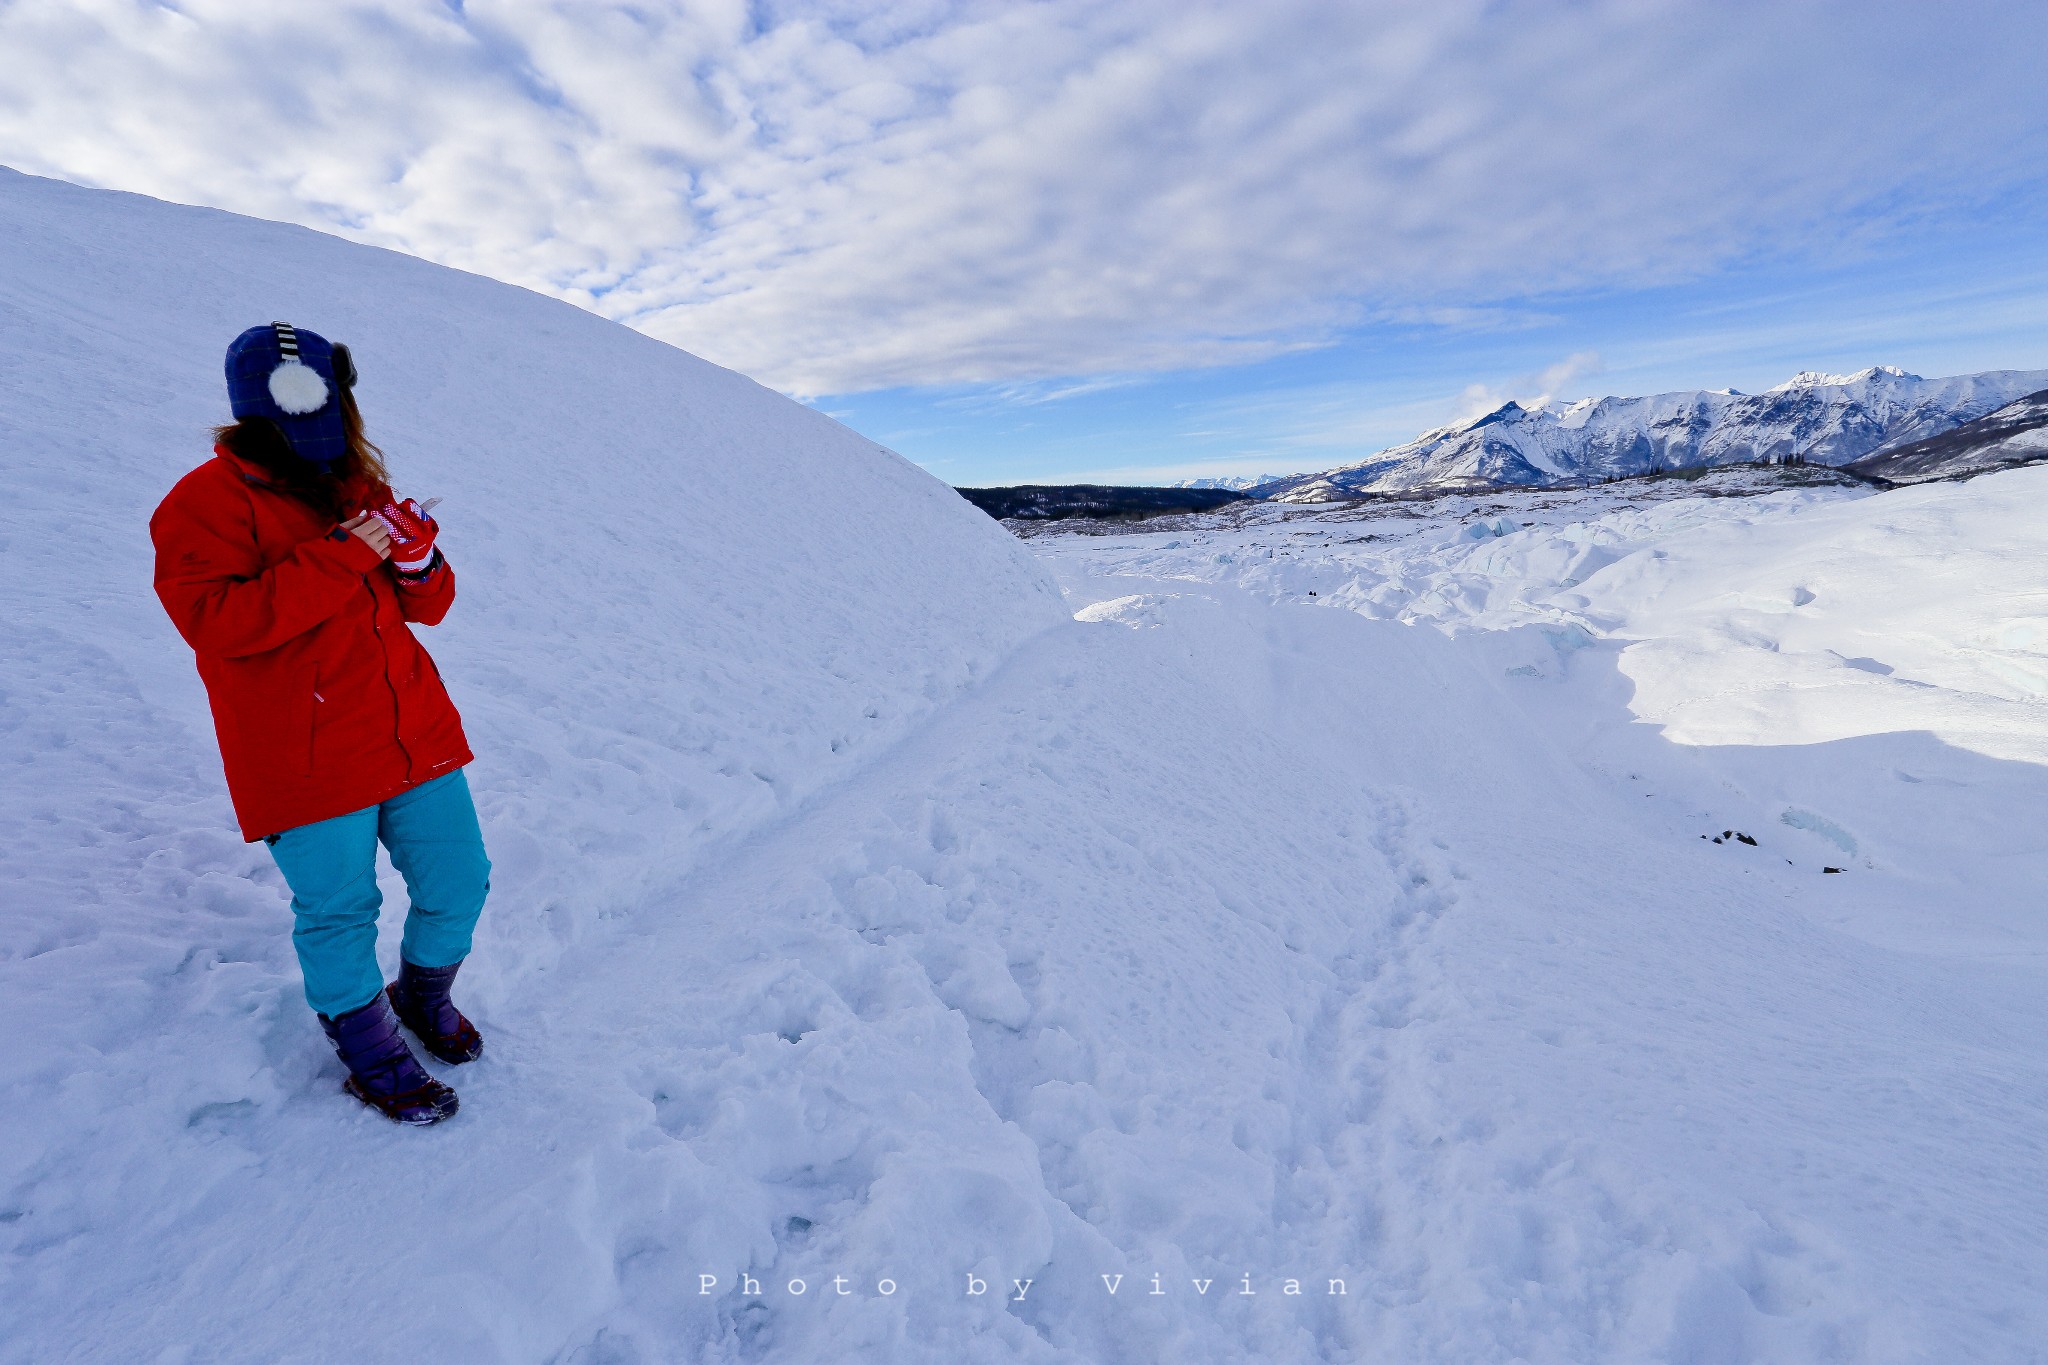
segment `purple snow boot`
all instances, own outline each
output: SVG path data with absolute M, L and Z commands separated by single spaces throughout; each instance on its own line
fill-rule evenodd
M 416 1034 L 429 1052 L 444 1063 L 459 1064 L 475 1059 L 483 1049 L 483 1041 L 471 1022 L 451 1004 L 450 991 L 461 962 L 433 969 L 418 966 L 402 958 L 398 980 L 388 987 L 388 994 L 400 1021 Z
M 422 1127 L 452 1116 L 458 1109 L 457 1093 L 421 1068 L 403 1038 L 386 996 L 381 993 L 369 1004 L 333 1018 L 318 1014 L 322 1026 L 350 1074 L 343 1084 L 347 1092 L 395 1121 Z

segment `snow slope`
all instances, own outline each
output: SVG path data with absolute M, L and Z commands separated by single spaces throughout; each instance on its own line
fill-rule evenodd
M 682 869 L 709 843 L 757 825 L 889 742 L 1058 614 L 1043 574 L 949 489 L 863 438 L 738 376 L 539 296 L 311 233 L 6 173 L 0 434 L 16 516 L 39 532 L 8 538 L 8 628 L 27 646 L 10 651 L 11 666 L 44 670 L 30 687 L 92 688 L 79 702 L 130 722 L 146 715 L 192 757 L 137 763 L 104 745 L 110 770 L 165 798 L 203 804 L 218 786 L 199 682 L 151 591 L 147 516 L 172 481 L 209 455 L 208 425 L 226 417 L 217 352 L 247 321 L 283 317 L 352 343 L 363 371 L 360 399 L 403 492 L 441 496 L 463 604 L 430 639 L 480 749 L 496 753 L 485 800 L 506 828 L 494 847 L 505 887 L 558 917 L 561 936 L 627 891 L 549 879 L 588 852 L 656 876 Z M 119 834 L 214 823 L 215 810 L 197 804 L 184 816 L 162 811 Z M 18 782 L 19 819 L 47 818 Z M 93 865 L 38 876 L 103 880 Z
M 1 847 L 0 1026 L 6 1033 L 0 1232 L 10 1242 L 2 1355 L 50 1359 L 81 1313 L 106 1307 L 77 1277 L 96 1264 L 106 1293 L 126 1300 L 161 1269 L 108 1257 L 107 1248 L 182 1218 L 239 1181 L 238 1134 L 265 1141 L 280 1103 L 313 1096 L 331 1130 L 316 1167 L 364 1139 L 326 1099 L 335 1081 L 299 995 L 278 879 L 265 853 L 234 834 L 198 678 L 150 590 L 149 511 L 179 475 L 208 456 L 207 426 L 226 417 L 219 356 L 250 322 L 283 317 L 354 345 L 366 417 L 404 492 L 445 497 L 440 513 L 461 586 L 457 611 L 428 638 L 484 761 L 472 770 L 495 864 L 494 896 L 465 985 L 489 1018 L 569 948 L 707 856 L 854 772 L 1064 613 L 1047 577 L 1001 529 L 925 473 L 825 418 L 735 375 L 565 305 L 485 280 L 305 231 L 0 172 L 0 443 L 13 527 L 0 542 L 8 593 L 0 612 Z M 194 1229 L 186 1270 L 203 1247 L 256 1249 L 241 1233 Z
M 1359 494 L 1514 486 L 1548 486 L 1673 469 L 1798 458 L 1827 466 L 1847 464 L 1887 446 L 1927 438 L 1983 415 L 2048 384 L 2048 371 L 2001 371 L 1929 380 L 1886 365 L 1845 376 L 1805 372 L 1759 396 L 1723 391 L 1686 391 L 1643 397 L 1586 398 L 1563 406 L 1526 409 L 1513 402 L 1474 420 L 1438 429 L 1351 466 L 1294 477 L 1267 488 L 1263 495 L 1290 502 L 1321 502 Z
M 1379 509 L 1372 519 L 1254 505 L 1154 535 L 1013 539 L 953 493 L 822 418 L 658 344 L 519 291 L 299 231 L 18 178 L 0 178 L 0 443 L 14 496 L 0 680 L 0 1028 L 0 1361 L 1107 1362 L 2039 1362 L 2048 1327 L 2039 1136 L 2048 1120 L 2040 697 L 2044 470 L 1893 493 L 1660 485 L 1655 496 L 1532 494 Z M 321 325 L 358 347 L 368 407 L 413 493 L 440 493 L 463 599 L 430 641 L 477 740 L 476 783 L 498 872 L 468 984 L 490 1052 L 458 1071 L 463 1113 L 428 1132 L 400 1131 L 353 1106 L 299 995 L 278 878 L 233 832 L 195 680 L 149 593 L 144 517 L 214 416 L 215 354 L 249 314 Z M 1871 689 L 1867 703 L 1800 709 L 1814 688 Z

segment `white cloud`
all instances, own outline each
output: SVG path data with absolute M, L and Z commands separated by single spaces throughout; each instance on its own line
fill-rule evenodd
M 1504 387 L 1478 383 L 1466 386 L 1459 395 L 1449 419 L 1453 423 L 1464 422 L 1496 410 L 1509 401 L 1515 401 L 1525 408 L 1540 408 L 1560 397 L 1570 396 L 1578 380 L 1600 372 L 1604 367 L 1598 352 L 1583 351 L 1574 353 L 1538 371 L 1518 377 Z
M 1069 0 L 897 4 L 475 0 L 459 5 L 372 0 L 286 6 L 247 0 L 18 0 L 0 7 L 0 160 L 27 170 L 305 223 L 555 292 L 795 392 L 1132 373 L 1270 356 L 1370 317 L 1491 326 L 1547 291 L 1675 280 L 1756 252 L 1848 252 L 1902 220 L 1968 212 L 1977 201 L 2037 189 L 2048 123 L 2033 64 L 2048 42 L 2048 7 L 1987 3 L 1583 3 Z

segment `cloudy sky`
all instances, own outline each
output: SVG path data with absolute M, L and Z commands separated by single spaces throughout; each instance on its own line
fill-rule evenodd
M 558 294 L 802 397 L 959 483 L 1325 468 L 1506 399 L 1695 387 L 1764 388 L 1796 371 L 1897 363 L 1925 374 L 2048 365 L 2048 5 L 2034 0 L 1862 0 L 1850 3 L 1628 0 L 989 0 L 639 0 L 322 0 L 0 0 L 0 162 L 25 171 L 306 224 Z

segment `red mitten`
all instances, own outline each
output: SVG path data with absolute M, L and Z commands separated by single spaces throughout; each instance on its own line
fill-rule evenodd
M 390 560 L 400 572 L 417 573 L 427 568 L 431 560 L 438 526 L 413 499 L 392 499 L 370 511 L 388 528 L 391 537 Z

